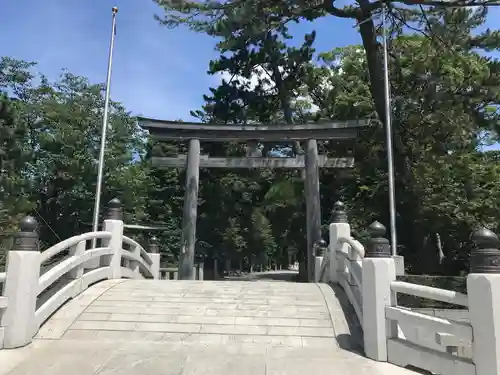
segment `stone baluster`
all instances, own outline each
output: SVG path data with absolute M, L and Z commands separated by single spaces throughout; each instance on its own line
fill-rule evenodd
M 122 214 L 121 203 L 117 198 L 113 198 L 108 204 L 107 218 L 104 222 L 103 230 L 112 233 L 111 239 L 103 240 L 103 246 L 112 248 L 113 253 L 109 256 L 101 257 L 101 266 L 110 266 L 110 279 L 117 279 L 121 278 L 121 254 L 123 246 L 123 236 L 124 224 L 122 220 Z
M 389 240 L 385 237 L 386 229 L 380 222 L 374 222 L 368 227 L 368 231 L 370 238 L 365 247 L 365 257 L 362 264 L 363 273 L 362 280 L 362 303 L 364 347 L 366 356 L 374 360 L 387 362 L 387 339 L 393 337 L 397 337 L 397 326 L 396 322 L 387 322 L 385 312 L 386 306 L 396 305 L 395 294 L 391 290 L 391 283 L 396 280 L 395 266 L 394 261 L 391 257 L 391 252 Z
M 485 228 L 481 228 L 472 234 L 471 238 L 476 247 L 471 251 L 470 262 L 470 272 L 467 278 L 467 291 L 469 303 L 469 316 L 473 331 L 473 361 L 476 367 L 476 375 L 500 375 L 500 259 L 499 240 L 496 234 Z
M 167 268 L 168 267 L 169 268 L 176 263 L 176 259 L 172 253 L 165 253 L 164 256 Z M 168 280 L 178 280 L 178 271 L 169 271 L 165 273 L 165 279 Z
M 85 253 L 86 249 L 86 241 L 80 241 L 80 242 L 70 248 L 69 253 L 70 256 L 77 256 L 82 255 Z M 84 272 L 84 264 L 75 267 L 75 268 L 68 272 L 68 278 L 73 279 L 78 279 L 83 276 Z
M 218 280 L 219 278 L 218 263 L 219 265 L 219 255 L 217 251 L 214 251 L 213 260 L 213 280 Z M 262 268 L 261 264 L 260 266 L 260 270 Z
M 135 260 L 129 260 L 127 267 L 131 270 L 136 274 L 140 274 L 140 270 L 139 261 Z M 130 249 L 136 259 L 140 259 L 141 257 L 141 245 L 137 245 Z
M 195 258 L 196 262 L 196 280 L 204 280 L 204 263 L 206 256 L 206 254 L 202 253 L 198 253 Z
M 3 347 L 8 349 L 22 347 L 31 342 L 34 335 L 38 329 L 35 318 L 36 304 L 38 291 L 41 261 L 41 255 L 39 251 L 39 241 L 37 231 L 37 222 L 33 217 L 27 216 L 20 222 L 20 231 L 16 234 L 12 249 L 8 252 L 6 270 L 6 277 L 3 294 L 7 299 L 7 306 L 1 318 L 1 329 L 3 329 Z
M 334 205 L 332 216 L 332 222 L 329 227 L 329 252 L 328 256 L 330 257 L 329 262 L 329 281 L 333 282 L 337 282 L 338 276 L 338 271 L 343 272 L 346 265 L 338 261 L 337 251 L 342 252 L 347 254 L 349 250 L 348 244 L 339 245 L 337 240 L 341 237 L 349 237 L 351 233 L 346 211 L 345 210 L 345 205 L 338 200 Z
M 151 269 L 152 274 L 154 279 L 160 279 L 160 251 L 158 241 L 158 239 L 154 236 L 150 238 L 149 245 L 148 254 L 151 260 L 152 260 Z
M 326 256 L 328 246 L 326 242 L 322 239 L 321 239 L 314 244 L 315 254 L 315 260 L 314 273 L 315 271 L 314 280 L 316 282 L 321 282 L 328 281 L 323 278 L 323 281 L 321 275 L 323 262 L 325 261 L 325 254 Z

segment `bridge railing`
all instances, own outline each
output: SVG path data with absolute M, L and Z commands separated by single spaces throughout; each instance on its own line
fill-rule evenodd
M 385 319 L 391 327 L 387 335 L 387 361 L 402 366 L 410 365 L 436 373 L 443 373 L 448 368 L 453 367 L 455 373 L 475 374 L 475 367 L 470 357 L 466 358 L 457 350 L 449 350 L 453 347 L 471 346 L 473 341 L 473 329 L 471 323 L 427 315 L 398 305 L 395 297 L 389 306 L 385 306 Z M 453 291 L 410 283 L 397 281 L 391 281 L 389 290 L 396 295 L 403 294 L 444 302 L 468 308 L 469 300 L 467 295 Z M 420 355 L 425 352 L 425 356 Z
M 315 282 L 330 282 L 339 284 L 344 290 L 349 301 L 357 315 L 359 322 L 363 322 L 363 299 L 362 295 L 363 275 L 363 259 L 365 255 L 365 248 L 359 241 L 352 237 L 350 228 L 344 208 L 344 205 L 340 202 L 335 203 L 333 222 L 330 226 L 330 242 L 326 253 L 322 252 L 315 257 Z M 317 248 L 323 248 L 318 243 Z
M 178 278 L 178 267 L 163 267 L 159 269 L 159 278 L 162 280 L 177 280 Z
M 344 209 L 344 205 L 340 202 L 335 203 L 333 222 L 329 228 L 329 244 L 327 253 L 316 256 L 315 272 L 316 270 L 315 282 L 330 282 L 337 283 L 343 288 L 350 303 L 353 307 L 360 322 L 363 320 L 362 301 L 363 259 L 365 255 L 365 248 L 359 241 L 352 237 L 350 227 L 347 221 L 347 216 Z
M 114 199 L 109 204 L 108 216 L 101 231 L 85 233 L 65 240 L 40 253 L 36 220 L 30 217 L 23 219 L 15 239 L 13 248 L 8 252 L 6 273 L 0 274 L 0 280 L 3 284 L 3 293 L 0 299 L 0 348 L 14 348 L 26 345 L 30 342 L 41 326 L 52 314 L 68 300 L 75 297 L 93 284 L 101 280 L 127 278 L 141 279 L 146 278 L 159 278 L 160 256 L 156 239 L 151 239 L 149 252 L 133 239 L 123 235 L 124 226 L 121 217 L 120 201 Z M 87 246 L 90 242 L 99 246 Z
M 178 267 L 160 267 L 159 270 L 159 279 L 164 280 L 178 280 Z M 202 261 L 198 261 L 193 268 L 193 273 L 195 280 L 204 280 L 204 264 Z
M 385 227 L 376 221 L 367 229 L 370 236 L 364 247 L 351 237 L 350 228 L 342 205 L 337 204 L 333 222 L 330 226 L 330 250 L 322 262 L 321 275 L 317 281 L 338 283 L 344 290 L 358 317 L 363 329 L 365 355 L 374 360 L 388 362 L 404 367 L 411 366 L 423 369 L 433 373 L 447 375 L 500 375 L 500 254 L 498 237 L 489 230 L 480 229 L 471 236 L 476 245 L 471 254 L 471 268 L 467 280 L 467 294 L 405 282 L 396 281 L 396 263 L 391 251 Z M 468 317 L 465 321 L 433 316 L 398 305 L 397 294 L 404 294 L 439 301 L 466 308 Z
M 363 323 L 365 352 L 368 357 L 380 361 L 386 361 L 401 366 L 414 366 L 434 373 L 443 374 L 500 375 L 500 276 L 500 257 L 499 242 L 497 236 L 489 230 L 481 229 L 473 234 L 472 239 L 477 246 L 471 251 L 470 272 L 467 278 L 467 294 L 410 283 L 397 281 L 395 265 L 388 246 L 377 252 L 373 245 L 378 246 L 384 238 L 375 241 L 371 240 L 363 264 Z M 452 319 L 432 316 L 397 305 L 397 294 L 405 294 L 457 305 L 468 309 L 468 321 L 459 321 Z M 468 356 L 460 347 L 470 348 Z M 386 231 L 379 231 L 379 237 L 383 237 Z

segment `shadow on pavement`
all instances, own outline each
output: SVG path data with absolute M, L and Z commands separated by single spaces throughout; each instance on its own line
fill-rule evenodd
M 337 340 L 341 349 L 347 350 L 364 356 L 363 333 L 362 327 L 358 319 L 354 309 L 350 303 L 343 289 L 339 285 L 329 283 L 328 285 L 333 291 L 340 304 L 344 314 L 350 334 L 341 334 L 337 335 Z

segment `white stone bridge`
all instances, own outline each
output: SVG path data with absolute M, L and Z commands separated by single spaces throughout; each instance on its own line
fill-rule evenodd
M 237 281 L 165 280 L 160 277 L 159 256 L 156 246 L 149 253 L 139 244 L 123 235 L 123 222 L 117 218 L 106 220 L 102 231 L 88 233 L 68 239 L 40 254 L 34 218 L 26 218 L 8 256 L 7 270 L 0 278 L 4 285 L 0 305 L 2 316 L 0 330 L 0 374 L 18 375 L 169 374 L 211 374 L 294 375 L 325 373 L 353 374 L 411 374 L 415 371 L 448 375 L 500 375 L 500 274 L 491 273 L 498 255 L 498 240 L 492 232 L 480 229 L 474 237 L 479 249 L 472 256 L 467 295 L 455 292 L 396 281 L 396 265 L 388 250 L 384 227 L 377 223 L 370 227 L 372 239 L 364 246 L 352 237 L 348 223 L 338 222 L 330 224 L 330 244 L 327 252 L 316 257 L 315 276 L 317 283 L 295 283 L 283 281 Z M 464 320 L 438 317 L 397 306 L 396 293 L 408 294 L 464 306 Z M 49 261 L 69 249 L 68 255 L 51 266 Z M 98 248 L 86 246 L 94 238 L 102 241 Z

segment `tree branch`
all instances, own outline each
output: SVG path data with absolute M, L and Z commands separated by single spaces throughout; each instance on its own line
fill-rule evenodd
M 334 4 L 335 0 L 323 0 L 323 9 L 330 14 L 340 18 L 352 18 L 354 19 L 358 17 L 359 13 L 359 9 L 351 7 L 345 7 L 342 9 L 335 7 Z
M 446 7 L 468 7 L 472 6 L 476 7 L 489 6 L 500 6 L 500 0 L 455 0 L 451 1 L 439 0 L 379 0 L 370 4 L 371 10 L 378 9 L 382 7 L 384 3 L 399 3 L 407 5 L 416 6 L 423 6 Z

